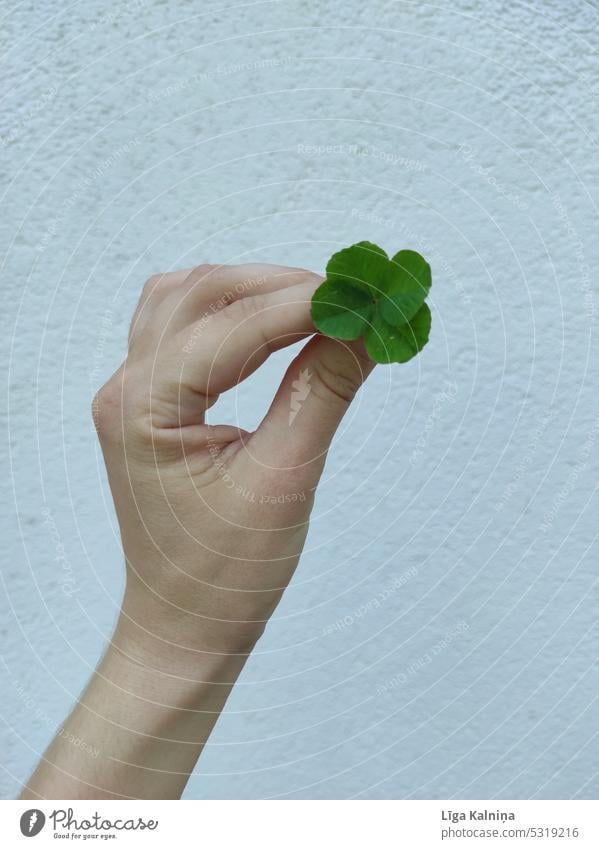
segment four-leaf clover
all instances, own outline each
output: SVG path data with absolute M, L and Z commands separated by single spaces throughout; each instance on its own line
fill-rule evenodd
M 363 336 L 368 354 L 376 363 L 406 362 L 420 352 L 428 340 L 431 324 L 431 313 L 425 301 L 431 286 L 431 268 L 418 252 L 403 249 L 390 259 L 383 249 L 372 243 L 363 241 L 335 253 L 327 264 L 325 281 L 319 286 L 312 298 L 311 313 L 315 325 L 323 334 L 345 340 L 353 340 Z

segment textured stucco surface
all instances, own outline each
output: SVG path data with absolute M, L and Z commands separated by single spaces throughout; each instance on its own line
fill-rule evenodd
M 334 443 L 301 567 L 227 706 L 187 792 L 187 797 L 460 797 L 464 798 L 595 797 L 599 789 L 597 717 L 597 499 L 598 443 L 596 308 L 599 87 L 599 12 L 584 0 L 415 2 L 168 3 L 157 0 L 112 4 L 83 0 L 79 3 L 25 2 L 6 7 L 0 149 L 3 159 L 0 228 L 4 314 L 1 344 L 9 365 L 3 478 L 1 795 L 13 796 L 81 689 L 111 629 L 123 586 L 115 522 L 89 413 L 90 398 L 122 358 L 127 324 L 143 280 L 152 273 L 206 261 L 261 260 L 320 268 L 334 249 L 366 237 L 392 250 L 407 245 L 424 251 L 433 263 L 433 337 L 424 354 L 407 366 L 376 371 Z M 221 405 L 223 420 L 258 423 L 291 352 L 280 354 Z

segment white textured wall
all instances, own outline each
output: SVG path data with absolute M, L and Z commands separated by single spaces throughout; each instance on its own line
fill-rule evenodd
M 127 323 L 142 283 L 149 274 L 206 261 L 261 260 L 322 268 L 334 249 L 367 237 L 391 251 L 407 246 L 422 250 L 433 264 L 433 335 L 427 350 L 408 366 L 378 369 L 335 441 L 301 567 L 232 697 L 186 794 L 190 797 L 597 797 L 598 773 L 596 634 L 598 416 L 596 314 L 599 86 L 599 12 L 585 0 L 328 3 L 303 0 L 249 3 L 80 0 L 73 4 L 31 1 L 6 6 L 0 151 L 4 159 L 0 232 L 5 320 L 0 340 L 9 363 L 5 448 L 2 616 L 2 795 L 14 795 L 87 678 L 111 629 L 123 584 L 114 519 L 89 413 L 90 397 L 123 357 Z M 290 353 L 285 351 L 222 404 L 222 417 L 250 427 L 260 419 Z

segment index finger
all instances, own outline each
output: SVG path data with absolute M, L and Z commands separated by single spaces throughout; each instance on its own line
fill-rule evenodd
M 181 377 L 183 384 L 193 391 L 208 398 L 224 391 L 237 384 L 259 367 L 273 351 L 289 345 L 315 332 L 310 313 L 311 298 L 320 281 L 315 276 L 313 280 L 270 292 L 241 299 L 222 309 L 206 322 L 199 321 L 187 329 L 188 342 L 183 351 L 185 355 Z

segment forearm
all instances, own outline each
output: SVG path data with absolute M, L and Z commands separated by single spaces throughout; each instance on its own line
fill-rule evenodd
M 222 654 L 195 652 L 190 658 L 183 649 L 168 660 L 149 640 L 145 645 L 129 639 L 130 625 L 121 618 L 110 646 L 77 705 L 52 743 L 22 793 L 21 798 L 179 798 L 247 657 L 241 653 Z M 73 746 L 74 737 L 82 742 Z

